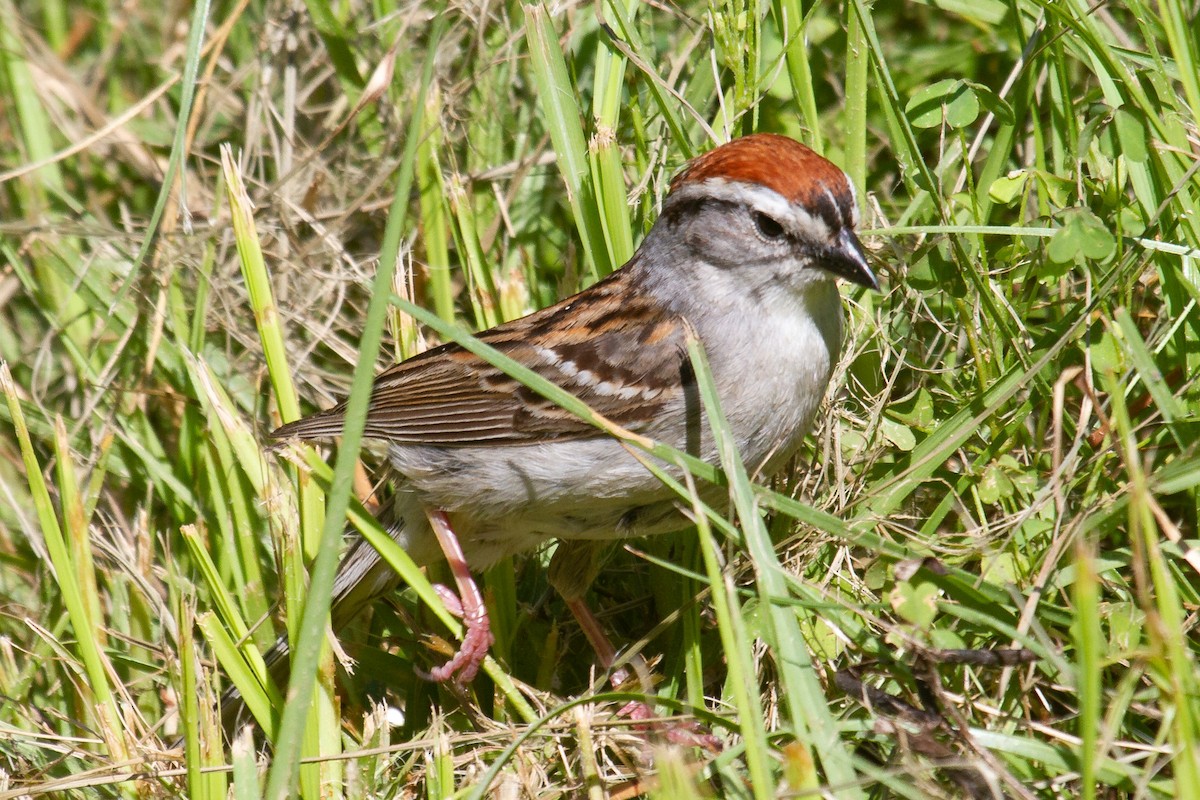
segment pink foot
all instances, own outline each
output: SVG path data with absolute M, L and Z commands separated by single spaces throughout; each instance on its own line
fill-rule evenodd
M 449 565 L 458 590 L 457 595 L 447 587 L 436 584 L 435 589 L 451 613 L 463 620 L 465 630 L 461 646 L 449 661 L 426 674 L 417 672 L 427 679 L 442 682 L 452 679 L 461 686 L 470 683 L 477 674 L 494 640 L 490 630 L 490 623 L 480 590 L 472 577 L 461 547 L 444 511 L 435 510 L 428 513 L 428 518 Z
M 698 747 L 712 753 L 720 753 L 723 749 L 723 742 L 707 728 L 697 721 L 672 719 L 664 720 L 656 720 L 654 711 L 647 703 L 640 701 L 630 701 L 617 712 L 617 716 L 627 718 L 633 722 L 633 729 L 642 732 L 654 732 L 662 736 L 670 743 L 685 747 Z M 614 671 L 610 678 L 610 682 L 614 689 L 621 691 L 630 677 L 628 670 L 622 668 Z
M 431 585 L 435 592 L 451 614 L 460 620 L 464 617 L 464 613 L 461 600 L 454 590 L 444 584 L 438 583 Z

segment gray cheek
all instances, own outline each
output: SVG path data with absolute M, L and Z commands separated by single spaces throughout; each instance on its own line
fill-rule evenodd
M 731 214 L 709 212 L 687 222 L 684 239 L 690 248 L 711 264 L 722 267 L 738 266 L 759 258 L 758 243 Z

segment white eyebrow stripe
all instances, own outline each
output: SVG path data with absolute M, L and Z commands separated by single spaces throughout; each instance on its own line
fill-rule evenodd
M 782 195 L 774 190 L 762 185 L 730 180 L 722 177 L 711 177 L 698 182 L 693 181 L 680 186 L 667 197 L 667 204 L 685 200 L 712 199 L 733 203 L 749 205 L 767 214 L 779 217 L 790 216 L 792 204 Z
M 846 221 L 842 213 L 842 209 L 837 198 L 831 189 L 826 187 L 822 190 L 828 199 L 834 210 L 837 215 L 840 226 L 845 228 L 846 224 Z
M 860 212 L 856 189 L 852 180 L 848 176 L 843 172 L 844 182 L 850 194 L 850 198 L 851 218 L 848 225 L 852 229 L 856 229 L 860 221 Z
M 767 215 L 806 238 L 816 241 L 827 241 L 832 235 L 828 225 L 820 217 L 810 214 L 799 205 L 791 202 L 774 190 L 761 185 L 729 180 L 721 177 L 710 177 L 702 181 L 685 184 L 674 191 L 668 198 L 664 208 L 675 202 L 703 199 L 711 199 L 745 205 Z

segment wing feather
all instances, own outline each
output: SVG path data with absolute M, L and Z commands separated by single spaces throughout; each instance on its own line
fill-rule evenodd
M 552 307 L 486 331 L 478 337 L 583 400 L 597 412 L 632 430 L 640 429 L 671 405 L 680 403 L 686 360 L 682 319 L 663 316 L 663 309 L 629 287 L 634 275 L 622 269 L 591 288 Z M 491 366 L 485 361 L 451 342 L 389 368 L 377 377 L 368 408 L 365 435 L 398 443 L 461 446 L 483 443 L 516 444 L 597 436 L 600 432 Z M 273 437 L 324 438 L 341 434 L 346 404 L 342 404 L 283 426 L 273 433 Z

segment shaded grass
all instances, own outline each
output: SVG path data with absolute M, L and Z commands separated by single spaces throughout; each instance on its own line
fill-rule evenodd
M 207 29 L 138 5 L 70 13 L 68 5 L 0 3 L 0 356 L 13 376 L 0 412 L 9 431 L 0 465 L 0 797 L 8 792 L 261 797 L 269 783 L 251 758 L 262 740 L 225 748 L 213 704 L 228 675 L 239 682 L 272 741 L 269 784 L 277 796 L 294 778 L 304 796 L 447 796 L 459 789 L 578 794 L 590 788 L 667 797 L 766 796 L 827 786 L 846 796 L 1192 796 L 1200 793 L 1196 678 L 1198 406 L 1197 20 L 1187 4 L 966 3 L 953 12 L 918 4 L 632 6 L 432 8 L 310 2 L 297 14 L 255 4 L 214 6 Z M 359 663 L 351 676 L 332 653 L 305 659 L 322 695 L 314 712 L 296 706 L 279 742 L 282 692 L 255 661 L 280 632 L 321 646 L 318 605 L 300 632 L 314 555 L 344 524 L 322 510 L 331 476 L 314 451 L 289 460 L 263 451 L 264 430 L 348 393 L 370 318 L 391 328 L 386 364 L 432 341 L 514 317 L 586 285 L 623 262 L 650 223 L 673 170 L 718 139 L 752 130 L 779 130 L 816 145 L 856 177 L 885 294 L 850 296 L 847 350 L 822 424 L 792 472 L 769 487 L 752 487 L 729 460 L 730 507 L 704 510 L 702 531 L 637 543 L 615 555 L 592 593 L 616 639 L 653 658 L 661 711 L 699 714 L 730 738 L 723 755 L 658 750 L 654 770 L 638 757 L 644 740 L 613 714 L 630 694 L 610 691 L 545 580 L 546 551 L 498 567 L 485 577 L 500 657 L 465 698 L 414 680 L 412 669 L 440 659 L 424 635 L 456 635 L 421 577 L 342 639 Z M 834 676 L 845 671 L 940 721 L 926 728 L 839 692 Z M 1015 647 L 1037 654 L 1036 664 L 987 668 L 939 661 L 943 649 Z M 167 93 L 105 136 L 86 138 L 167 84 Z M 359 474 L 356 495 L 370 505 L 388 493 Z M 229 175 L 246 183 L 241 217 L 228 204 Z M 342 446 L 338 475 L 346 493 L 356 446 Z M 189 733 L 182 761 L 161 751 L 181 730 Z M 389 727 L 374 701 L 404 709 L 405 721 Z M 367 474 L 380 475 L 378 452 L 367 450 Z

